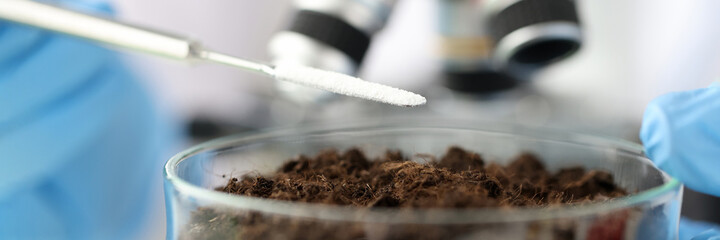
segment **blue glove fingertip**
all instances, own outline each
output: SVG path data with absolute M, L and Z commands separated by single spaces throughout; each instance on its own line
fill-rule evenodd
M 640 138 L 645 148 L 646 154 L 657 166 L 661 166 L 662 169 L 672 152 L 672 146 L 671 141 L 668 141 L 672 133 L 670 132 L 671 126 L 670 119 L 667 115 L 666 107 L 675 100 L 674 93 L 671 93 L 657 98 L 648 104 L 644 113 L 640 134 Z
M 720 162 L 715 161 L 716 157 L 720 155 L 720 125 L 716 124 L 720 121 L 720 88 L 713 87 L 681 92 L 670 93 L 659 97 L 649 104 L 644 115 L 640 136 L 646 151 L 647 156 L 660 168 L 681 181 L 689 188 L 705 193 L 720 196 L 720 188 L 716 188 L 720 178 L 716 171 L 720 166 Z

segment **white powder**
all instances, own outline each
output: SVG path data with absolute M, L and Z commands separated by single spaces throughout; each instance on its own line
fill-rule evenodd
M 423 96 L 404 90 L 372 82 L 365 81 L 360 79 L 343 74 L 303 66 L 283 65 L 279 65 L 275 67 L 275 78 L 281 80 L 295 83 L 344 95 L 362 98 L 394 105 L 410 107 L 425 104 L 426 100 Z

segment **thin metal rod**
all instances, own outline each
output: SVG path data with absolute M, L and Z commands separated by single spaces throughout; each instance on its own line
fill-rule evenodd
M 236 67 L 242 68 L 248 70 L 269 75 L 273 77 L 275 76 L 275 72 L 273 67 L 267 65 L 254 62 L 231 56 L 215 52 L 204 50 L 199 55 L 200 58 L 213 62 L 231 66 Z

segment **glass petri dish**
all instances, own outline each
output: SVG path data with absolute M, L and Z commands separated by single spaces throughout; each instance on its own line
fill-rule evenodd
M 217 139 L 193 147 L 174 156 L 166 163 L 164 172 L 167 221 L 167 239 L 677 239 L 682 184 L 655 167 L 645 156 L 640 145 L 625 141 L 596 136 L 571 133 L 558 130 L 492 123 L 440 119 L 417 121 L 397 119 L 328 125 L 304 126 L 263 131 Z M 612 173 L 617 184 L 633 193 L 628 196 L 601 202 L 545 208 L 420 209 L 361 208 L 290 202 L 226 194 L 212 189 L 226 184 L 229 178 L 271 173 L 287 160 L 302 154 L 311 155 L 330 148 L 342 150 L 357 146 L 370 158 L 381 155 L 387 150 L 401 150 L 405 155 L 424 154 L 441 155 L 452 145 L 481 153 L 485 161 L 506 164 L 514 156 L 522 152 L 530 152 L 540 157 L 551 172 L 563 167 L 582 166 L 588 169 L 601 169 Z

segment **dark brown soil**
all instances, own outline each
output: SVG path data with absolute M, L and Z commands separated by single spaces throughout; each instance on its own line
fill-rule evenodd
M 558 206 L 563 204 L 599 201 L 626 195 L 626 191 L 615 184 L 612 175 L 604 171 L 586 170 L 580 167 L 562 169 L 555 173 L 548 172 L 540 159 L 529 153 L 520 154 L 507 167 L 485 162 L 481 155 L 456 147 L 452 147 L 438 160 L 431 156 L 418 156 L 429 160 L 426 164 L 412 162 L 400 152 L 390 151 L 378 159 L 368 160 L 359 149 L 351 149 L 341 153 L 336 150 L 326 150 L 314 157 L 300 156 L 287 162 L 270 176 L 256 176 L 230 179 L 226 185 L 215 190 L 240 195 L 290 201 L 352 206 L 364 208 L 478 208 L 491 207 L 510 208 L 519 207 Z M 442 239 L 465 238 L 484 229 L 499 229 L 504 226 L 482 225 L 458 225 L 446 226 L 413 224 L 395 225 L 374 225 L 370 230 L 366 224 L 347 222 L 317 221 L 251 212 L 230 213 L 204 208 L 193 213 L 192 219 L 181 239 Z M 554 239 L 573 239 L 573 222 L 553 226 Z
M 354 148 L 342 153 L 335 150 L 327 150 L 312 158 L 301 156 L 286 163 L 273 175 L 230 179 L 226 186 L 216 189 L 220 191 L 248 196 L 291 201 L 367 207 L 433 208 L 459 208 L 541 206 L 552 204 L 573 203 L 607 199 L 626 195 L 626 191 L 615 185 L 612 175 L 606 172 L 593 170 L 587 171 L 579 167 L 562 169 L 554 175 L 547 171 L 541 161 L 532 154 L 520 154 L 512 163 L 505 167 L 492 163 L 486 165 L 481 155 L 452 146 L 439 161 L 431 160 L 427 165 L 409 161 L 398 152 L 389 152 L 381 158 L 374 161 L 368 160 L 360 150 Z

